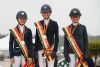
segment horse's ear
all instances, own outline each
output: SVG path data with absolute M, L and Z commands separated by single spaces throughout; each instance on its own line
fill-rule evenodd
M 86 56 L 85 61 L 87 61 L 88 65 L 88 67 L 95 67 L 94 61 L 93 61 L 91 57 L 87 57 Z

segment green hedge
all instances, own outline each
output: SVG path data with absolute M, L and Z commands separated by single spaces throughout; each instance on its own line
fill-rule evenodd
M 90 54 L 95 54 L 93 55 L 97 54 L 100 54 L 100 40 L 90 40 L 89 43 L 89 50 Z

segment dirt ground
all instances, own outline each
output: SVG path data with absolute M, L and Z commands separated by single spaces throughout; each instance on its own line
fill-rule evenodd
M 3 60 L 5 61 L 0 61 L 0 67 L 10 67 L 10 60 L 8 59 Z

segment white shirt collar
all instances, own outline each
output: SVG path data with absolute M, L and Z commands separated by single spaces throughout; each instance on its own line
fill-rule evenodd
M 71 23 L 75 26 L 79 23 Z
M 20 28 L 24 28 L 24 24 L 23 26 L 19 25 L 18 25 Z
M 48 19 L 44 19 L 44 22 L 47 26 L 50 20 L 50 18 Z
M 24 26 L 18 25 L 19 29 L 20 27 L 21 32 L 25 32 L 24 31 L 25 26 L 23 25 Z

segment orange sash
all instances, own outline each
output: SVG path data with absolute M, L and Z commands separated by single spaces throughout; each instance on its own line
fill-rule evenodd
M 72 48 L 75 53 L 80 59 L 81 61 L 83 59 L 84 55 L 84 54 L 80 49 L 78 45 L 75 40 L 74 36 L 72 34 L 69 27 L 65 27 L 64 29 L 63 27 L 64 34 L 65 32 L 66 37 L 68 40 Z M 81 63 L 80 61 L 77 67 L 80 67 L 82 63 L 84 67 L 88 67 L 88 65 L 86 61 L 82 61 Z
M 47 35 L 46 37 L 43 27 L 40 22 L 41 21 L 37 22 L 36 21 L 35 25 L 38 31 L 41 42 L 42 43 L 44 47 L 43 46 L 44 50 L 44 54 L 49 61 L 52 62 L 55 60 L 51 57 L 51 55 L 53 52 L 53 47 L 51 47 L 47 39 Z
M 28 49 L 23 38 L 25 37 L 21 35 L 23 34 L 16 29 L 18 28 L 14 28 L 9 30 L 11 31 L 11 32 L 19 45 L 24 55 L 24 57 L 26 60 L 26 64 L 24 66 L 28 67 L 32 67 L 34 66 L 30 66 L 27 62 L 28 58 Z M 33 65 L 33 64 L 32 63 L 32 65 Z

